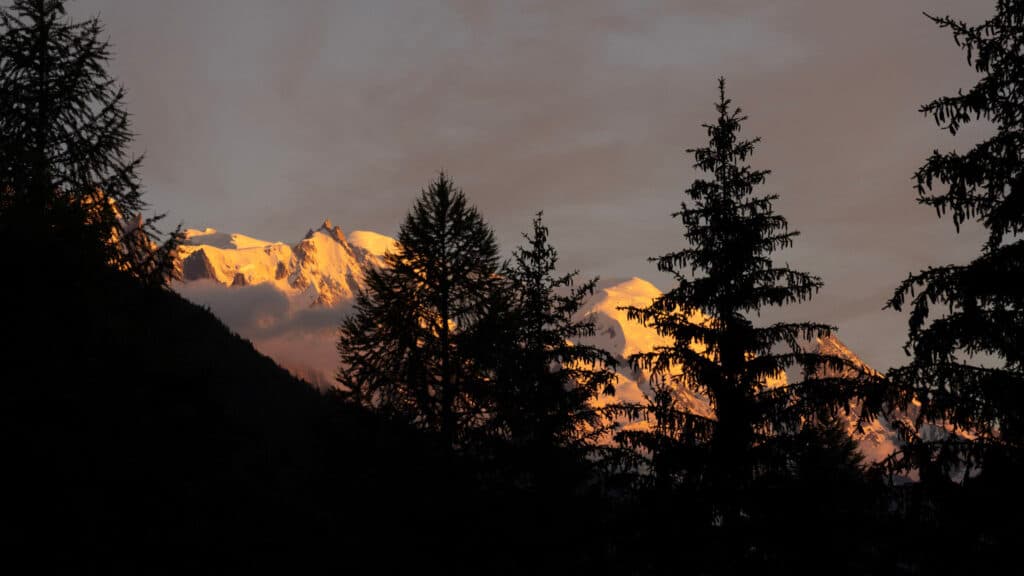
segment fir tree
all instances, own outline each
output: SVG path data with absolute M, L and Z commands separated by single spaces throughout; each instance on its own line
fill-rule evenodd
M 953 136 L 969 122 L 988 122 L 996 133 L 964 153 L 935 151 L 915 174 L 918 203 L 933 207 L 939 217 L 949 214 L 958 233 L 965 222 L 976 221 L 988 231 L 979 256 L 968 264 L 933 267 L 909 276 L 899 286 L 887 306 L 899 311 L 909 309 L 909 334 L 905 348 L 911 363 L 891 370 L 888 375 L 893 385 L 888 404 L 912 416 L 911 401 L 921 402 L 915 418 L 896 419 L 907 445 L 891 461 L 895 470 L 918 470 L 923 478 L 948 478 L 958 474 L 965 480 L 980 469 L 995 471 L 1009 464 L 1020 471 L 1024 441 L 1024 311 L 1024 241 L 1019 237 L 1024 228 L 1024 66 L 1021 53 L 1024 42 L 1024 1 L 999 0 L 993 18 L 974 27 L 948 17 L 930 19 L 953 34 L 956 44 L 967 51 L 967 60 L 982 78 L 968 91 L 936 99 L 920 109 Z M 943 433 L 925 432 L 929 425 Z
M 738 136 L 746 116 L 725 97 L 724 80 L 720 80 L 716 122 L 706 125 L 709 145 L 687 151 L 695 158 L 695 168 L 709 175 L 698 179 L 686 190 L 681 209 L 672 216 L 680 219 L 687 247 L 653 259 L 660 270 L 672 274 L 676 285 L 646 307 L 627 307 L 628 316 L 671 339 L 672 344 L 629 357 L 633 368 L 651 371 L 653 395 L 644 410 L 655 421 L 650 430 L 620 433 L 622 442 L 649 451 L 656 484 L 668 490 L 678 483 L 715 490 L 711 497 L 716 512 L 728 525 L 739 519 L 744 494 L 759 475 L 789 466 L 781 440 L 799 433 L 804 422 L 826 419 L 849 405 L 857 390 L 856 381 L 828 376 L 848 365 L 843 359 L 811 352 L 807 342 L 830 335 L 832 326 L 811 322 L 758 325 L 753 322 L 764 308 L 806 301 L 823 285 L 818 277 L 775 264 L 772 253 L 790 246 L 797 232 L 789 230 L 785 218 L 775 213 L 772 204 L 778 196 L 755 194 L 770 172 L 751 168 L 747 162 L 760 139 L 745 140 Z M 676 395 L 681 388 L 708 399 L 715 415 L 709 419 L 682 409 Z M 784 384 L 784 369 L 801 366 L 805 377 L 799 382 Z
M 448 447 L 455 448 L 465 443 L 467 433 L 486 421 L 493 380 L 493 360 L 482 356 L 488 336 L 481 332 L 490 325 L 495 291 L 500 289 L 498 249 L 491 229 L 448 176 L 442 173 L 421 194 L 401 227 L 397 251 L 386 254 L 384 268 L 367 270 L 365 288 L 358 296 L 354 313 L 342 322 L 338 346 L 341 362 L 338 379 L 355 402 L 372 409 L 399 417 L 439 433 Z
M 606 432 L 604 417 L 594 403 L 601 395 L 613 395 L 617 360 L 606 351 L 580 341 L 596 332 L 593 319 L 577 317 L 587 297 L 594 293 L 597 278 L 577 284 L 578 271 L 557 275 L 557 252 L 549 242 L 549 232 L 539 212 L 533 223 L 532 235 L 524 234 L 527 244 L 516 249 L 506 272 L 512 295 L 509 313 L 504 316 L 507 342 L 512 345 L 502 354 L 504 377 L 495 392 L 498 399 L 496 425 L 503 437 L 524 448 L 538 460 L 548 459 L 556 449 L 570 449 L 578 455 L 584 455 L 594 439 Z
M 67 262 L 112 265 L 150 283 L 163 284 L 172 273 L 172 253 L 177 241 L 177 233 L 160 246 L 155 223 L 160 217 L 144 218 L 138 171 L 141 159 L 127 156 L 132 136 L 128 114 L 123 107 L 125 91 L 104 68 L 110 57 L 110 44 L 102 38 L 103 28 L 96 17 L 79 23 L 69 21 L 62 0 L 15 0 L 10 7 L 0 9 L 0 140 L 0 233 L 31 238 Z

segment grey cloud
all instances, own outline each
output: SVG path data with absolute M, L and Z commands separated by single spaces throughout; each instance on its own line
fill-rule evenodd
M 313 332 L 335 331 L 343 317 L 349 313 L 351 308 L 349 302 L 335 307 L 327 308 L 322 307 L 301 309 L 294 312 L 286 323 L 283 323 L 275 329 L 267 331 L 260 336 L 273 337 L 294 331 Z
M 285 334 L 330 331 L 335 330 L 343 317 L 349 312 L 351 306 L 347 303 L 334 307 L 296 308 L 288 299 L 286 295 L 268 283 L 239 287 L 226 287 L 211 280 L 200 280 L 182 284 L 176 283 L 174 287 L 181 295 L 193 302 L 207 307 L 217 316 L 241 335 L 251 339 L 276 338 Z
M 272 358 L 291 372 L 322 389 L 326 389 L 334 385 L 336 372 L 339 362 L 336 347 L 337 339 L 333 332 L 293 332 L 270 338 L 262 338 L 254 341 L 255 347 L 261 352 Z
M 207 307 L 227 325 L 241 336 L 252 341 L 256 348 L 299 376 L 323 388 L 332 382 L 337 364 L 336 342 L 338 324 L 351 309 L 348 303 L 332 308 L 294 308 L 285 295 L 268 283 L 241 287 L 226 287 L 211 280 L 201 280 L 173 286 L 181 295 L 193 302 Z
M 533 213 L 543 208 L 565 267 L 604 277 L 644 276 L 664 288 L 671 281 L 645 259 L 681 247 L 678 223 L 669 217 L 694 174 L 684 150 L 706 141 L 700 123 L 712 120 L 716 77 L 727 76 L 731 97 L 751 115 L 745 133 L 764 138 L 753 164 L 774 170 L 766 188 L 781 195 L 776 207 L 802 235 L 781 260 L 824 277 L 827 286 L 810 306 L 793 311 L 840 324 L 840 338 L 880 369 L 901 361 L 905 326 L 902 315 L 880 311 L 887 293 L 912 270 L 968 256 L 980 243 L 976 230 L 954 235 L 951 226 L 915 203 L 910 177 L 931 149 L 966 146 L 943 135 L 916 110 L 922 103 L 968 85 L 975 77 L 946 31 L 938 30 L 920 12 L 949 13 L 977 22 L 991 12 L 993 3 L 973 0 L 779 0 L 760 2 L 733 0 L 536 1 L 262 0 L 80 0 L 70 5 L 77 15 L 101 12 L 116 50 L 113 71 L 126 85 L 137 132 L 137 151 L 148 153 L 143 174 L 153 208 L 193 227 L 207 225 L 273 240 L 291 239 L 329 215 L 345 229 L 369 229 L 393 235 L 417 193 L 438 169 L 447 168 L 492 224 L 507 251 L 517 244 Z M 327 319 L 290 317 L 292 322 L 327 329 Z
M 244 337 L 251 339 L 271 331 L 280 330 L 280 325 L 289 321 L 290 315 L 290 305 L 285 295 L 269 284 L 229 288 L 209 279 L 174 285 L 176 291 L 190 301 L 207 307 L 227 325 Z

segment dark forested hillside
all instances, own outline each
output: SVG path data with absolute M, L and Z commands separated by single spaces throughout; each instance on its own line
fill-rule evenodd
M 5 466 L 13 482 L 5 497 L 8 523 L 18 534 L 12 545 L 39 569 L 68 568 L 78 571 L 157 571 L 375 566 L 386 573 L 433 566 L 455 573 L 473 573 L 490 562 L 489 572 L 541 570 L 541 566 L 595 566 L 614 555 L 612 513 L 585 494 L 563 501 L 538 501 L 529 493 L 517 493 L 464 460 L 452 460 L 438 438 L 386 421 L 331 396 L 324 396 L 262 356 L 207 311 L 166 290 L 143 287 L 122 273 L 41 262 L 37 254 L 8 260 L 16 270 L 36 265 L 33 282 L 3 282 L 1 296 L 5 306 L 0 372 Z M 581 533 L 565 523 L 588 527 Z
M 256 352 L 249 343 L 231 333 L 209 313 L 166 290 L 143 289 L 119 273 L 92 274 L 90 279 L 63 276 L 58 268 L 35 283 L 6 286 L 3 300 L 12 313 L 4 325 L 4 436 L 24 464 L 16 467 L 24 496 L 17 499 L 27 525 L 24 534 L 34 542 L 60 541 L 63 553 L 44 556 L 42 561 L 95 562 L 94 568 L 145 558 L 156 564 L 218 549 L 227 553 L 234 543 L 270 538 L 302 516 L 306 526 L 315 508 L 313 479 L 323 475 L 316 427 L 320 425 L 321 398 L 310 388 Z M 268 532 L 270 520 L 285 521 L 279 530 Z

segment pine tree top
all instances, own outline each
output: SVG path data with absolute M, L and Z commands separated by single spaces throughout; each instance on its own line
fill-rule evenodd
M 1024 95 L 1020 83 L 1021 70 L 1024 65 L 1024 3 L 1017 0 L 998 0 L 995 16 L 975 27 L 954 18 L 926 15 L 941 28 L 950 29 L 957 45 L 965 51 L 967 62 L 982 76 L 977 83 L 966 91 L 960 90 L 956 95 L 940 97 L 922 106 L 919 111 L 933 118 L 938 126 L 955 136 L 965 125 L 979 121 L 991 122 L 997 133 L 965 153 L 935 151 L 915 174 L 919 202 L 934 207 L 940 217 L 949 212 L 958 232 L 963 222 L 974 219 L 980 222 L 990 231 L 986 249 L 991 250 L 1024 232 L 1024 204 L 1021 200 L 1021 151 L 1024 146 Z M 938 194 L 932 189 L 937 182 L 947 189 Z
M 790 246 L 797 232 L 788 230 L 786 219 L 772 210 L 776 195 L 756 194 L 770 171 L 753 169 L 747 162 L 760 139 L 741 139 L 739 133 L 747 117 L 726 98 L 724 79 L 720 79 L 716 122 L 704 125 L 710 142 L 705 146 L 686 150 L 695 158 L 694 168 L 706 175 L 696 179 L 685 191 L 680 210 L 672 214 L 681 221 L 686 247 L 652 259 L 661 271 L 672 273 L 678 284 L 645 311 L 637 309 L 629 311 L 640 321 L 650 321 L 661 315 L 672 315 L 677 308 L 685 318 L 698 311 L 712 319 L 710 324 L 739 321 L 767 306 L 779 306 L 809 299 L 823 285 L 819 278 L 774 263 L 772 253 Z M 708 327 L 685 322 L 696 333 L 707 333 Z M 663 335 L 680 335 L 670 331 Z
M 5 226 L 58 245 L 75 244 L 80 258 L 98 261 L 129 273 L 148 283 L 164 284 L 173 272 L 172 253 L 179 239 L 176 232 L 164 245 L 158 245 L 159 232 L 154 225 L 161 217 L 142 218 L 144 208 L 138 174 L 141 158 L 128 154 L 133 135 L 124 102 L 126 90 L 106 72 L 112 51 L 97 17 L 74 23 L 67 16 L 63 0 L 16 0 L 10 7 L 0 8 L 0 100 L 4 103 L 0 115 L 0 208 L 7 217 Z

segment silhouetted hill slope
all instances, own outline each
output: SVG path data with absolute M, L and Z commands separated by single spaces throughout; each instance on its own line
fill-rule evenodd
M 0 284 L 6 314 L 0 342 L 3 434 L 12 487 L 7 489 L 7 519 L 18 535 L 10 548 L 22 551 L 39 571 L 66 567 L 78 572 L 208 572 L 251 568 L 291 570 L 318 564 L 350 569 L 371 565 L 382 574 L 434 567 L 449 573 L 498 573 L 599 565 L 610 548 L 614 518 L 589 495 L 540 497 L 517 489 L 511 480 L 441 450 L 430 436 L 381 419 L 316 391 L 260 354 L 207 311 L 166 290 L 145 289 L 118 274 L 70 264 L 55 265 L 52 258 L 27 281 L 15 277 Z M 29 270 L 37 254 L 11 256 L 12 270 Z M 571 520 L 594 530 L 565 530 Z
M 29 498 L 21 502 L 30 524 L 26 535 L 75 545 L 102 570 L 133 558 L 161 558 L 158 549 L 176 542 L 182 553 L 220 547 L 235 537 L 225 529 L 247 526 L 242 517 L 285 516 L 312 508 L 308 485 L 320 474 L 316 429 L 320 396 L 229 331 L 210 314 L 167 291 L 145 290 L 114 273 L 94 273 L 72 278 L 45 277 L 33 286 L 6 286 L 4 302 L 19 313 L 4 328 L 4 348 L 9 354 L 3 365 L 7 438 L 25 452 L 22 470 Z M 255 494 L 272 494 L 276 497 L 252 503 Z
M 316 548 L 335 536 L 332 554 L 361 544 L 361 537 L 337 538 L 388 507 L 377 503 L 393 484 L 422 483 L 430 451 L 417 436 L 325 397 L 260 354 L 208 312 L 169 291 L 145 289 L 116 273 L 78 269 L 74 266 L 46 266 L 31 283 L 14 277 L 1 288 L 7 313 L 2 338 L 3 422 L 9 465 L 16 487 L 8 493 L 20 539 L 16 547 L 40 546 L 53 552 L 35 557 L 41 568 L 53 563 L 101 571 L 197 567 L 192 563 L 208 557 L 234 566 L 267 566 L 272 559 L 296 565 L 317 557 Z M 388 506 L 403 506 L 403 493 L 395 487 Z M 361 491 L 366 498 L 342 501 Z

